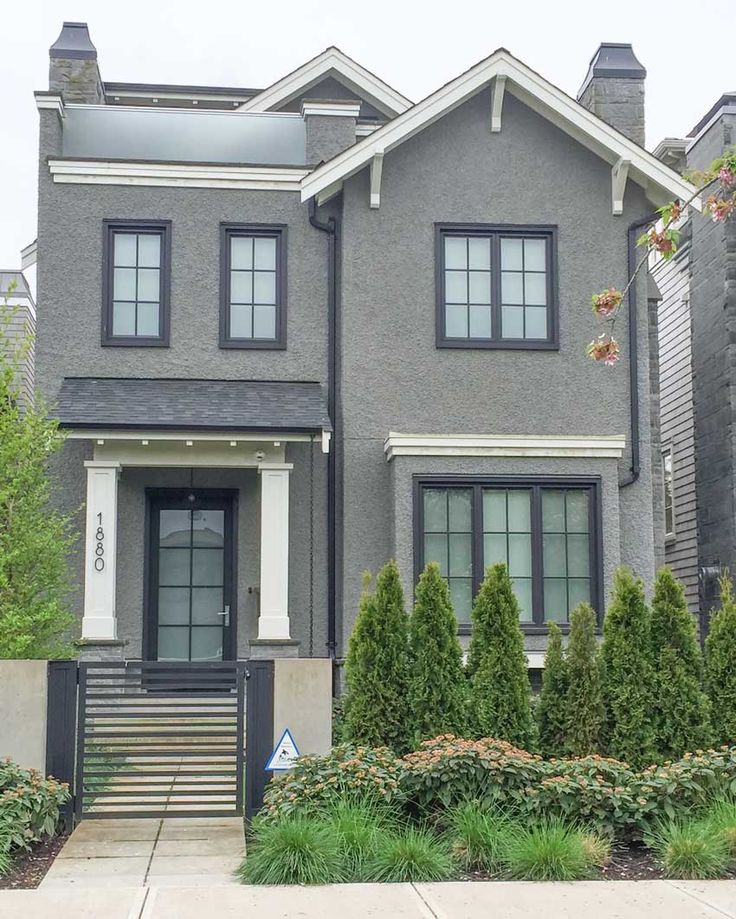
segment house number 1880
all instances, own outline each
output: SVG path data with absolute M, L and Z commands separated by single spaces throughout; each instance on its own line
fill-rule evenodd
M 105 567 L 104 550 L 104 531 L 102 525 L 102 514 L 101 512 L 97 514 L 98 526 L 95 535 L 96 545 L 94 555 L 94 567 L 96 571 L 103 571 Z

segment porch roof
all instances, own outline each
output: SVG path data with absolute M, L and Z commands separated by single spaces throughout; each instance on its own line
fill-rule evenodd
M 319 433 L 332 431 L 323 387 L 316 382 L 128 378 L 68 377 L 63 380 L 57 402 L 57 413 L 61 427 L 66 429 L 113 430 L 118 429 L 186 431 L 241 431 L 271 433 L 284 432 Z

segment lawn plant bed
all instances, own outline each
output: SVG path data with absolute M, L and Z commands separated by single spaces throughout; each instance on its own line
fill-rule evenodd
M 18 852 L 11 862 L 9 873 L 0 876 L 0 890 L 13 889 L 33 889 L 37 888 L 45 876 L 67 839 L 67 834 L 45 839 L 33 845 L 29 852 Z

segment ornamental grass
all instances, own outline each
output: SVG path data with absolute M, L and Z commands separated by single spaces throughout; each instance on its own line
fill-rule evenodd
M 667 877 L 683 879 L 712 879 L 725 877 L 730 863 L 729 844 L 724 836 L 714 831 L 708 820 L 687 818 L 660 820 L 645 837 L 645 843 L 653 852 Z
M 365 880 L 379 882 L 393 883 L 442 881 L 452 879 L 457 873 L 451 851 L 445 840 L 426 829 L 409 827 L 385 837 L 378 850 L 365 866 Z
M 281 885 L 299 884 L 306 885 L 334 883 L 346 879 L 338 837 L 330 825 L 318 819 L 301 816 L 291 816 L 272 823 L 259 821 L 254 828 L 253 836 L 248 846 L 247 854 L 238 871 L 239 878 L 246 884 Z

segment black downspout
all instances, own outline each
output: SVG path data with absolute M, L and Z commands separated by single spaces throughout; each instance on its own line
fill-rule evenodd
M 328 608 L 327 633 L 327 646 L 329 658 L 334 660 L 336 653 L 336 588 L 337 584 L 336 559 L 336 475 L 337 425 L 336 397 L 337 357 L 337 338 L 336 333 L 337 311 L 337 220 L 330 216 L 326 222 L 320 221 L 316 215 L 316 201 L 312 197 L 309 202 L 309 222 L 315 228 L 328 234 L 328 374 L 327 382 L 328 400 L 328 412 L 332 427 L 332 440 L 327 459 L 327 556 L 328 578 L 327 601 Z
M 638 386 L 638 313 L 636 281 L 632 279 L 636 270 L 637 260 L 636 251 L 638 238 L 642 229 L 657 221 L 661 216 L 657 211 L 631 223 L 628 228 L 627 241 L 627 273 L 630 284 L 627 295 L 628 303 L 628 341 L 629 363 L 630 407 L 631 465 L 629 477 L 618 484 L 621 489 L 634 483 L 639 479 L 641 470 L 640 449 L 640 412 Z

